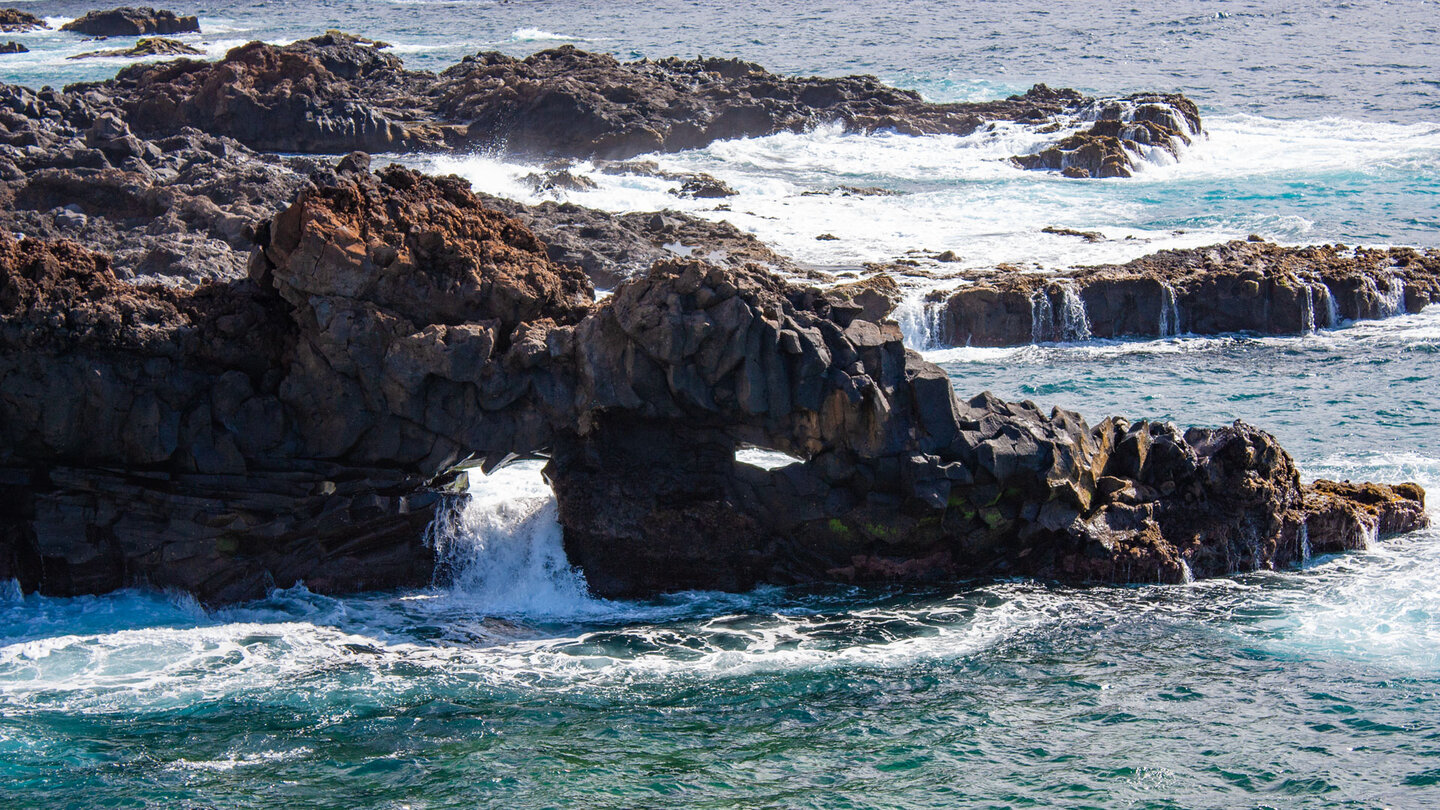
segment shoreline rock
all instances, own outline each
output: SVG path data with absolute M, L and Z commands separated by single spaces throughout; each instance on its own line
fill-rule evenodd
M 71 90 L 107 96 L 132 129 L 155 138 L 187 125 L 267 151 L 332 153 L 486 148 L 526 156 L 624 160 L 648 152 L 700 148 L 716 140 L 794 132 L 836 121 L 858 133 L 891 130 L 904 134 L 969 134 L 992 122 L 1015 122 L 1054 131 L 1090 123 L 1089 131 L 1073 136 L 1094 144 L 1053 157 L 1049 151 L 1016 160 L 1035 169 L 1086 165 L 1093 176 L 1127 176 L 1144 150 L 1158 147 L 1174 154 L 1202 130 L 1194 104 L 1180 95 L 1142 94 L 1106 100 L 1038 85 L 1022 95 L 984 103 L 927 103 L 916 93 L 889 87 L 870 75 L 833 78 L 779 76 L 751 63 L 730 59 L 622 61 L 567 45 L 518 59 L 490 51 L 472 56 L 438 74 L 409 70 L 380 44 L 334 31 L 283 47 L 254 42 L 234 49 L 217 63 L 181 61 L 124 69 L 111 81 L 76 85 Z M 723 197 L 725 187 L 699 183 L 681 193 Z
M 1405 248 L 1376 249 L 1323 246 L 1289 248 L 1263 242 L 1236 241 L 1202 248 L 1162 251 L 1125 264 L 1075 268 L 1062 279 L 1036 274 L 994 273 L 977 275 L 975 283 L 941 295 L 931 305 L 942 307 L 942 342 L 948 345 L 998 346 L 1117 337 L 1162 337 L 1183 334 L 1207 335 L 1246 332 L 1273 335 L 1296 335 L 1339 326 L 1343 321 L 1368 320 L 1416 313 L 1440 298 L 1440 251 Z
M 184 55 L 204 55 L 204 52 L 176 40 L 155 37 L 139 39 L 132 48 L 94 51 L 78 54 L 66 58 L 72 60 L 99 58 L 141 58 L 150 56 L 165 55 L 177 56 Z
M 31 13 L 14 8 L 0 9 L 0 32 L 9 33 L 25 32 L 37 29 L 48 29 L 48 24 L 41 18 Z
M 47 594 L 91 593 L 138 583 L 186 589 L 207 602 L 237 601 L 301 579 L 319 593 L 427 584 L 435 561 L 421 531 L 446 504 L 445 483 L 467 464 L 490 468 L 516 456 L 548 455 L 568 554 L 601 596 L 634 596 L 695 587 L 745 589 L 762 582 L 922 582 L 980 575 L 1033 575 L 1073 582 L 1174 581 L 1286 565 L 1303 557 L 1302 528 L 1315 549 L 1350 543 L 1357 525 L 1404 532 L 1425 523 L 1419 487 L 1301 485 L 1293 464 L 1271 436 L 1246 425 L 1179 432 L 1174 426 L 1110 418 L 1092 428 L 1076 414 L 982 396 L 960 401 L 943 371 L 905 348 L 895 325 L 862 320 L 852 300 L 797 287 L 758 267 L 719 267 L 693 258 L 661 261 L 596 305 L 584 272 L 552 262 L 544 245 L 519 222 L 484 207 L 460 178 L 430 178 L 395 166 L 372 174 L 363 156 L 351 156 L 258 229 L 246 279 L 185 289 L 126 284 L 113 277 L 107 259 L 70 243 L 0 237 L 0 491 L 0 575 Z M 741 444 L 779 450 L 805 460 L 770 472 L 734 462 Z
M 124 36 L 141 36 L 153 34 L 166 35 L 201 32 L 196 16 L 180 16 L 169 10 L 159 10 L 149 7 L 122 7 L 106 11 L 92 11 L 62 26 L 61 30 L 97 37 Z

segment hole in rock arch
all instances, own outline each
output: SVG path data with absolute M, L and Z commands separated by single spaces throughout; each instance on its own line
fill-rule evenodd
M 743 445 L 735 451 L 735 461 L 765 470 L 776 470 L 797 463 L 804 463 L 805 459 L 781 451 L 748 445 Z
M 569 563 L 565 553 L 555 494 L 542 472 L 546 460 L 532 458 L 509 461 L 486 473 L 476 466 L 459 472 L 458 483 L 465 491 L 437 516 L 427 535 L 436 552 L 435 582 L 451 596 L 488 615 L 570 615 L 592 611 L 604 604 L 590 595 L 582 573 Z

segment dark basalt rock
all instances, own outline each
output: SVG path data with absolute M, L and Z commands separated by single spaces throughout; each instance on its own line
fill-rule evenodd
M 99 37 L 122 36 L 141 36 L 149 34 L 165 35 L 201 32 L 196 16 L 179 16 L 169 10 L 159 10 L 149 7 L 122 7 L 107 11 L 93 11 L 62 26 L 61 30 Z
M 353 154 L 259 229 L 247 279 L 186 290 L 119 283 L 103 257 L 63 241 L 0 238 L 0 574 L 47 593 L 86 593 L 139 583 L 184 588 L 211 602 L 242 599 L 301 579 L 320 592 L 424 584 L 434 563 L 421 531 L 437 513 L 442 482 L 464 462 L 492 466 L 516 455 L 548 453 L 568 553 L 602 595 L 636 595 L 689 587 L 747 588 L 758 582 L 919 581 L 994 573 L 1039 575 L 1073 581 L 1163 581 L 1283 565 L 1303 555 L 1302 526 L 1316 549 L 1344 542 L 1355 524 L 1402 532 L 1425 521 L 1419 487 L 1302 486 L 1289 458 L 1269 435 L 1244 425 L 1179 434 L 1172 426 L 1111 419 L 1091 428 L 1076 414 L 981 396 L 960 403 L 943 371 L 903 347 L 897 327 L 860 319 L 853 305 L 822 291 L 796 288 L 758 267 L 723 268 L 695 260 L 664 260 L 596 306 L 582 271 L 556 264 L 524 225 L 483 207 L 459 178 L 429 178 L 395 167 L 371 175 L 365 157 Z M 747 444 L 784 451 L 805 460 L 771 472 L 734 463 L 735 448 Z
M 714 264 L 732 267 L 757 264 L 794 274 L 800 272 L 791 260 L 776 253 L 753 236 L 724 221 L 714 222 L 677 211 L 614 214 L 569 203 L 545 202 L 532 206 L 480 193 L 481 202 L 524 223 L 541 238 L 552 261 L 583 268 L 597 288 L 609 289 L 644 271 L 658 261 L 682 255 L 701 255 Z
M 25 53 L 29 52 L 29 48 L 18 42 L 10 41 L 0 45 L 0 55 Z
M 187 60 L 131 66 L 109 82 L 73 87 L 74 92 L 94 93 L 111 101 L 133 129 L 147 137 L 164 137 L 188 125 L 214 135 L 232 137 L 254 149 L 269 151 L 343 153 L 355 150 L 378 151 L 442 147 L 446 141 L 445 127 L 426 121 L 423 93 L 434 81 L 432 74 L 405 72 L 399 58 L 384 52 L 385 44 L 333 32 L 282 47 L 256 42 L 231 50 L 224 59 L 214 63 Z
M 932 104 L 912 92 L 889 87 L 873 77 L 799 78 L 777 76 L 752 63 L 723 59 L 624 61 L 566 46 L 518 59 L 496 53 L 479 53 L 437 75 L 407 70 L 379 44 L 334 32 L 283 47 L 254 42 L 233 50 L 217 63 L 181 62 L 133 67 L 108 82 L 78 87 L 108 96 L 137 133 L 159 137 L 185 125 L 236 139 L 255 149 L 294 152 L 390 151 L 403 149 L 490 148 L 521 155 L 621 159 L 649 152 L 698 148 L 716 140 L 799 131 L 834 120 L 858 132 L 892 130 L 907 134 L 970 134 L 989 122 L 1010 121 L 1058 129 L 1086 119 L 1116 145 L 1095 163 L 1133 168 L 1133 155 L 1151 146 L 1174 152 L 1200 129 L 1194 105 L 1182 97 L 1142 94 L 1108 102 L 1038 85 L 1026 94 L 984 103 Z M 685 190 L 698 196 L 722 196 L 726 189 L 712 183 Z
M 0 32 L 10 33 L 30 31 L 36 29 L 44 29 L 49 27 L 42 18 L 28 12 L 13 8 L 0 9 Z
M 1012 159 L 1022 168 L 1059 170 L 1067 177 L 1078 178 L 1131 177 L 1136 167 L 1136 159 L 1144 156 L 1147 150 L 1161 150 L 1174 159 L 1179 159 L 1181 147 L 1190 145 L 1193 138 L 1203 134 L 1198 109 L 1190 100 L 1179 94 L 1142 94 L 1118 100 L 1096 103 L 1080 115 L 1099 119 L 1089 128 L 1063 138 L 1060 142 L 1033 155 L 1019 156 Z
M 1129 336 L 1154 337 L 1181 333 L 1214 334 L 1241 332 L 1282 335 L 1335 327 L 1343 320 L 1375 319 L 1419 311 L 1440 297 L 1440 251 L 1405 248 L 1372 249 L 1331 246 L 1289 248 L 1263 242 L 1237 241 L 1205 248 L 1165 251 L 1125 264 L 1075 268 L 1064 281 L 1031 274 L 992 273 L 979 275 L 974 283 L 943 297 L 945 341 L 954 345 L 1003 346 L 1043 341 Z M 1083 311 L 1083 334 L 1076 330 Z
M 110 254 L 112 270 L 121 278 L 146 278 L 184 284 L 212 279 L 243 277 L 250 245 L 246 231 L 292 201 L 306 176 L 321 165 L 312 160 L 258 155 L 231 139 L 213 137 L 191 129 L 154 141 L 139 138 L 119 117 L 105 111 L 92 96 L 0 85 L 0 218 L 0 228 L 48 239 L 73 239 Z
M 94 58 L 138 58 L 161 55 L 203 55 L 204 52 L 176 40 L 161 38 L 141 38 L 132 48 L 94 51 L 79 54 L 66 58 L 74 60 Z

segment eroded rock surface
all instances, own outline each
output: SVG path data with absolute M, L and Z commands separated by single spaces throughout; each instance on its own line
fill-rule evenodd
M 138 278 L 180 283 L 243 277 L 250 246 L 248 229 L 290 203 L 309 173 L 321 167 L 317 161 L 256 154 L 232 139 L 212 136 L 188 128 L 158 140 L 144 140 L 89 95 L 0 85 L 0 228 L 46 239 L 70 239 L 109 255 L 111 270 L 122 279 Z
M 853 299 L 795 287 L 759 267 L 719 267 L 694 258 L 662 261 L 597 305 L 583 271 L 557 263 L 523 224 L 484 207 L 459 178 L 429 178 L 393 166 L 375 175 L 354 155 L 259 228 L 246 279 L 185 289 L 121 284 L 103 257 L 65 242 L 0 237 L 0 575 L 49 593 L 90 593 L 137 583 L 185 588 L 210 601 L 241 599 L 299 580 L 321 592 L 424 584 L 433 569 L 432 552 L 420 538 L 442 501 L 436 489 L 465 460 L 491 466 L 519 454 L 548 453 L 569 555 L 601 595 L 638 595 L 682 588 L 747 588 L 759 582 L 922 581 L 994 573 L 1027 573 L 1073 581 L 1168 581 L 1283 565 L 1373 522 L 1374 532 L 1410 530 L 1425 521 L 1419 487 L 1302 486 L 1288 455 L 1267 434 L 1245 425 L 1180 433 L 1170 425 L 1109 419 L 1092 428 L 1076 414 L 982 396 L 958 401 L 944 372 L 903 347 L 895 325 L 862 320 Z M 734 462 L 742 444 L 784 451 L 804 460 L 771 472 Z
M 1145 94 L 1104 101 L 1039 85 L 1025 94 L 994 102 L 936 104 L 867 76 L 804 78 L 778 76 L 755 64 L 732 59 L 626 61 L 565 46 L 518 59 L 494 52 L 477 54 L 438 74 L 408 70 L 380 44 L 334 32 L 282 47 L 256 42 L 234 49 L 217 63 L 182 61 L 130 68 L 111 81 L 85 86 L 110 98 L 135 131 L 158 137 L 187 125 L 267 151 L 333 152 L 484 147 L 521 155 L 622 159 L 649 152 L 698 148 L 716 140 L 799 131 L 835 121 L 854 131 L 892 130 L 907 134 L 969 134 L 992 122 L 1016 122 L 1055 131 L 1093 122 L 1079 147 L 1064 140 L 1052 150 L 1016 160 L 1038 168 L 1086 167 L 1093 176 L 1128 175 L 1140 155 L 1153 148 L 1175 153 L 1201 129 L 1194 105 L 1182 96 Z M 726 196 L 724 184 L 699 182 L 684 192 L 697 196 Z
M 0 9 L 0 32 L 12 33 L 49 28 L 43 19 L 31 13 L 13 8 Z
M 167 10 L 159 10 L 149 7 L 122 7 L 106 11 L 92 11 L 62 26 L 62 30 L 99 37 L 122 36 L 141 36 L 149 34 L 165 34 L 196 33 L 200 31 L 197 16 L 181 16 Z
M 1440 251 L 1405 248 L 1374 249 L 1325 246 L 1291 248 L 1258 241 L 1236 241 L 1204 248 L 1164 251 L 1125 264 L 1076 268 L 1062 280 L 1041 275 L 998 272 L 978 275 L 975 282 L 944 296 L 943 341 L 953 345 L 1002 346 L 1048 341 L 1129 336 L 1154 337 L 1188 333 L 1207 335 L 1227 333 L 1298 334 L 1339 326 L 1342 321 L 1375 319 L 1417 312 L 1440 298 Z
M 159 37 L 139 39 L 131 48 L 103 50 L 82 53 L 67 58 L 72 60 L 96 58 L 139 58 L 153 56 L 163 56 L 204 55 L 204 52 L 179 41 Z

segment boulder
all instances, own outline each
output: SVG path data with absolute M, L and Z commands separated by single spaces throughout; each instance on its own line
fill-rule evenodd
M 97 37 L 126 36 L 142 36 L 150 34 L 170 35 L 185 33 L 200 33 L 197 16 L 180 16 L 168 10 L 159 10 L 149 7 L 122 7 L 106 11 L 92 11 L 62 26 L 61 30 Z

